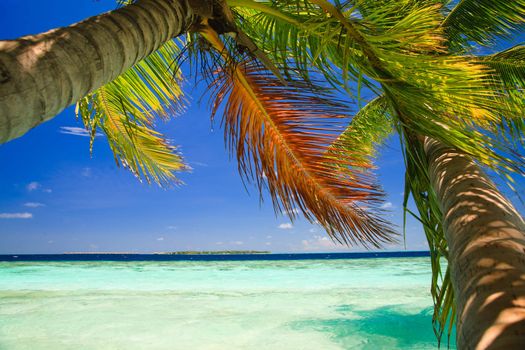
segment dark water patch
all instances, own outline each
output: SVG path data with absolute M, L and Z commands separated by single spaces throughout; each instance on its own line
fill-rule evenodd
M 427 308 L 415 313 L 400 311 L 400 305 L 392 305 L 369 310 L 360 310 L 352 305 L 341 305 L 336 308 L 341 317 L 329 319 L 314 319 L 295 322 L 289 326 L 294 330 L 312 330 L 329 333 L 332 340 L 349 349 L 357 348 L 361 350 L 371 350 L 397 348 L 402 349 L 438 349 L 438 342 L 432 328 L 432 308 Z M 445 335 L 441 349 L 456 349 L 455 344 L 452 340 L 449 348 L 447 346 L 447 340 Z M 361 336 L 360 343 L 356 344 L 356 334 Z M 455 332 L 451 336 L 451 340 L 455 339 Z

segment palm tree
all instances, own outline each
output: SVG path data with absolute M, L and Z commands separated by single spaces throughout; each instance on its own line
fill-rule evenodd
M 170 39 L 190 29 L 190 45 L 210 79 L 214 114 L 223 104 L 226 138 L 239 161 L 239 168 L 248 180 L 254 180 L 260 189 L 268 187 L 277 210 L 288 210 L 297 205 L 310 220 L 318 220 L 336 241 L 379 245 L 392 239 L 378 208 L 381 192 L 370 170 L 375 146 L 396 130 L 402 139 L 407 169 L 406 200 L 410 192 L 414 198 L 431 248 L 434 277 L 432 287 L 438 336 L 454 322 L 456 310 L 459 348 L 507 348 L 524 343 L 524 305 L 523 220 L 479 168 L 478 163 L 504 174 L 522 173 L 522 159 L 513 147 L 512 140 L 521 140 L 525 124 L 520 116 L 523 105 L 522 90 L 525 80 L 522 47 L 487 56 L 473 56 L 476 45 L 490 45 L 493 39 L 519 27 L 525 17 L 525 2 L 459 1 L 451 9 L 438 0 L 371 1 L 329 2 L 324 0 L 271 2 L 247 0 L 231 0 L 225 3 L 201 1 L 142 0 L 116 11 L 67 28 L 16 41 L 0 43 L 1 74 L 0 96 L 0 139 L 5 143 L 87 94 L 77 107 L 81 116 L 93 133 L 98 126 L 105 131 L 116 157 L 138 175 L 161 182 L 173 179 L 173 171 L 184 167 L 172 147 L 151 129 L 153 117 L 175 111 L 182 96 L 170 75 L 178 75 L 172 61 L 179 49 Z M 360 101 L 363 95 L 377 95 L 353 119 L 344 131 L 348 106 L 316 83 L 321 78 Z M 449 265 L 442 275 L 440 261 L 445 256 Z
M 358 114 L 341 140 L 355 149 L 356 139 L 352 136 L 357 126 L 359 138 L 363 138 L 363 124 L 370 125 L 379 120 L 391 120 L 402 137 L 407 167 L 407 194 L 413 195 L 431 247 L 434 274 L 433 289 L 436 304 L 435 319 L 439 336 L 449 321 L 454 320 L 457 306 L 458 336 L 459 348 L 507 348 L 524 344 L 525 340 L 515 333 L 524 333 L 525 314 L 524 310 L 525 288 L 520 278 L 525 271 L 523 250 L 525 226 L 521 217 L 483 173 L 477 162 L 506 174 L 513 171 L 523 174 L 523 159 L 508 145 L 513 139 L 521 140 L 523 133 L 523 74 L 522 47 L 484 57 L 474 57 L 474 44 L 490 46 L 494 39 L 519 27 L 524 21 L 525 5 L 524 1 L 500 2 L 458 1 L 452 8 L 444 7 L 442 1 L 377 1 L 334 3 L 321 0 L 314 0 L 298 9 L 296 4 L 283 3 L 270 9 L 268 4 L 238 0 L 234 2 L 252 10 L 244 10 L 246 18 L 259 17 L 245 22 L 245 31 L 260 39 L 257 43 L 278 58 L 303 71 L 307 65 L 316 65 L 333 84 L 349 90 L 349 81 L 358 81 L 356 96 L 360 95 L 360 86 L 366 86 L 379 97 Z M 368 140 L 382 140 L 385 130 L 369 126 L 365 133 Z M 446 257 L 449 264 L 440 284 L 440 257 Z M 306 46 L 298 37 L 308 37 Z

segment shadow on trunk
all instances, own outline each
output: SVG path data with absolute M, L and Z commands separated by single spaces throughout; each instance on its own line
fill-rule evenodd
M 458 311 L 457 326 L 457 341 L 459 349 L 512 349 L 525 348 L 525 223 L 509 201 L 503 197 L 492 182 L 468 156 L 437 141 L 427 138 L 425 142 L 425 149 L 429 163 L 429 171 L 432 184 L 442 207 L 444 228 L 449 248 L 449 262 Z

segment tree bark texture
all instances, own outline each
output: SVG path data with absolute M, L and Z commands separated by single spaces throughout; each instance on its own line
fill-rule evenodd
M 425 150 L 429 164 L 430 179 L 439 200 L 443 214 L 443 225 L 449 248 L 449 262 L 457 309 L 457 341 L 458 349 L 525 349 L 525 224 L 522 217 L 470 157 L 433 139 L 425 138 Z
M 133 4 L 108 13 L 93 17 L 68 27 L 60 28 L 41 34 L 22 37 L 16 40 L 0 41 L 0 144 L 21 136 L 33 127 L 49 119 L 90 92 L 109 82 L 157 49 L 166 41 L 183 33 L 197 20 L 189 0 L 140 0 Z

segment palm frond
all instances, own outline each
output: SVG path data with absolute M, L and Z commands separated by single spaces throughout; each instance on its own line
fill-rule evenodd
M 412 54 L 429 53 L 438 54 L 444 52 L 444 37 L 440 25 L 443 18 L 441 1 L 432 0 L 420 1 L 413 0 L 395 1 L 388 0 L 386 1 L 360 1 L 355 5 L 362 17 L 359 21 L 355 21 L 354 25 L 359 32 L 364 35 L 369 43 L 384 50 L 393 50 L 399 53 Z M 342 14 L 340 8 L 338 12 Z M 337 10 L 335 7 L 332 11 Z
M 299 72 L 306 80 L 310 79 L 309 71 L 313 68 L 322 73 L 327 80 L 332 86 L 346 90 L 352 97 L 360 97 L 359 91 L 350 83 L 360 81 L 360 85 L 372 89 L 376 88 L 364 74 L 355 69 L 355 60 L 362 60 L 362 55 L 356 47 L 354 42 L 343 36 L 338 21 L 328 15 L 318 6 L 305 2 L 297 2 L 293 3 L 246 0 L 235 0 L 232 4 L 238 4 L 244 7 L 235 9 L 239 19 L 239 26 L 256 41 L 258 46 L 277 62 L 281 62 L 285 71 L 289 69 L 295 72 Z M 251 18 L 247 22 L 242 18 Z
M 369 43 L 372 47 L 385 77 L 380 81 L 392 110 L 399 122 L 416 134 L 429 136 L 462 150 L 490 168 L 504 172 L 512 172 L 523 173 L 523 158 L 516 154 L 507 143 L 500 140 L 498 135 L 503 115 L 513 116 L 519 114 L 522 104 L 511 103 L 502 89 L 495 88 L 494 72 L 486 65 L 467 57 L 439 55 L 412 55 L 394 50 L 385 50 Z
M 77 114 L 81 116 L 86 128 L 91 131 L 93 146 L 94 136 L 98 128 L 106 134 L 110 147 L 114 154 L 117 164 L 122 164 L 133 172 L 137 177 L 160 184 L 179 181 L 175 178 L 174 172 L 187 169 L 175 148 L 156 131 L 152 128 L 155 118 L 168 118 L 178 113 L 182 109 L 183 97 L 182 92 L 178 84 L 178 70 L 172 63 L 179 51 L 177 44 L 173 41 L 169 41 L 157 51 L 143 60 L 114 80 L 90 94 L 80 101 L 77 106 Z
M 376 21 L 383 21 L 388 25 L 411 14 L 414 8 L 421 8 L 438 5 L 442 7 L 449 0 L 367 0 L 365 1 L 359 0 L 348 1 L 349 6 L 355 7 L 355 8 L 361 15 L 361 19 L 367 19 L 376 18 Z M 379 23 L 376 23 L 381 27 L 384 26 Z
M 419 138 L 402 126 L 398 130 L 401 136 L 401 140 L 406 169 L 405 176 L 405 191 L 403 204 L 405 215 L 410 214 L 421 223 L 429 245 L 432 274 L 432 278 L 430 291 L 434 302 L 433 325 L 438 341 L 442 340 L 443 335 L 447 333 L 449 340 L 455 321 L 455 312 L 454 295 L 450 278 L 450 271 L 446 262 L 448 258 L 448 245 L 444 233 L 442 223 L 442 213 L 436 196 L 431 185 L 427 170 L 428 165 L 422 143 Z M 408 200 L 411 195 L 417 208 L 417 213 L 412 212 L 408 207 Z
M 224 104 L 224 123 L 227 143 L 237 158 L 240 172 L 248 180 L 256 181 L 260 190 L 266 184 L 276 209 L 293 214 L 293 208 L 298 207 L 310 221 L 317 220 L 326 230 L 333 239 L 341 243 L 379 246 L 382 242 L 392 242 L 395 234 L 377 213 L 382 193 L 366 171 L 352 167 L 354 160 L 350 152 L 338 159 L 339 166 L 335 166 L 333 157 L 328 156 L 326 151 L 341 131 L 347 120 L 344 114 L 349 106 L 328 98 L 322 90 L 311 93 L 311 86 L 300 82 L 289 83 L 286 87 L 269 73 L 248 62 L 243 62 L 234 67 L 217 72 L 215 81 L 211 87 L 215 96 L 214 113 Z M 210 30 L 202 33 L 220 53 L 226 52 L 224 45 L 215 33 Z
M 450 48 L 456 51 L 460 50 L 471 42 L 487 46 L 494 44 L 496 39 L 500 37 L 507 37 L 512 33 L 522 29 L 525 23 L 525 0 L 512 0 L 506 1 L 484 0 L 460 0 L 449 12 L 442 24 L 448 35 Z
M 496 72 L 500 77 L 502 82 L 507 86 L 516 90 L 520 90 L 525 88 L 525 46 L 521 45 L 517 45 L 506 50 L 490 55 L 481 57 L 482 61 Z
M 240 3 L 248 7 L 237 11 L 240 15 L 242 28 L 258 41 L 258 45 L 277 61 L 284 62 L 301 73 L 308 80 L 308 73 L 314 66 L 334 86 L 345 90 L 354 98 L 360 98 L 362 86 L 379 95 L 378 85 L 372 80 L 381 81 L 390 75 L 378 73 L 378 62 L 374 62 L 373 57 L 377 57 L 375 50 L 394 51 L 399 55 L 397 64 L 402 66 L 404 57 L 424 53 L 445 52 L 444 36 L 439 26 L 442 18 L 440 1 L 428 1 L 424 2 L 408 0 L 399 2 L 390 1 L 382 2 L 377 7 L 365 6 L 363 1 L 354 5 L 348 2 L 336 5 L 320 0 L 290 4 L 286 2 L 262 2 L 250 0 L 235 0 L 234 3 Z M 242 21 L 243 17 L 249 17 L 250 21 Z
M 525 122 L 522 111 L 525 110 L 525 46 L 521 45 L 517 45 L 509 49 L 490 55 L 480 57 L 481 61 L 486 65 L 491 68 L 494 74 L 494 89 L 500 91 L 505 96 L 508 103 L 514 107 L 514 114 L 511 110 L 506 113 L 502 113 L 502 121 L 500 124 L 500 133 L 506 142 L 520 144 L 525 143 Z M 511 136 L 508 138 L 506 133 Z
M 418 134 L 430 136 L 470 154 L 484 164 L 496 170 L 521 172 L 523 161 L 519 156 L 515 156 L 505 143 L 490 135 L 500 123 L 502 114 L 513 114 L 519 109 L 509 103 L 494 87 L 491 71 L 487 66 L 473 61 L 467 57 L 445 55 L 445 50 L 438 54 L 431 50 L 432 46 L 442 47 L 444 34 L 439 26 L 440 12 L 440 4 L 418 8 L 416 2 L 410 2 L 410 11 L 397 19 L 394 13 L 391 23 L 382 17 L 381 7 L 367 20 L 371 23 L 383 23 L 384 29 L 380 31 L 376 29 L 372 30 L 361 24 L 366 22 L 366 17 L 359 21 L 348 18 L 342 9 L 325 0 L 312 0 L 339 21 L 347 36 L 354 41 L 367 62 L 357 62 L 357 68 L 380 83 L 392 109 L 391 111 L 401 124 Z M 381 33 L 394 32 L 405 33 L 406 42 L 401 35 L 396 35 L 389 41 L 388 36 Z M 418 16 L 411 16 L 412 11 Z M 397 40 L 398 44 L 391 44 Z
M 376 157 L 377 148 L 394 132 L 392 117 L 388 114 L 387 101 L 383 95 L 372 100 L 355 115 L 348 126 L 327 150 L 332 154 L 337 156 L 342 152 L 345 154 L 353 154 L 354 159 L 362 164 L 367 168 L 372 166 L 372 160 Z

